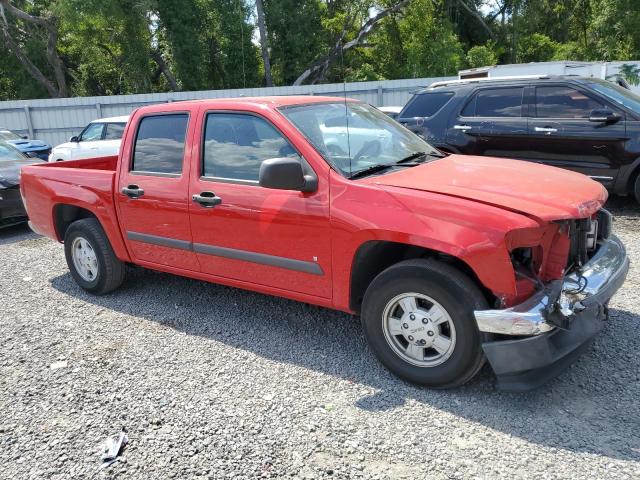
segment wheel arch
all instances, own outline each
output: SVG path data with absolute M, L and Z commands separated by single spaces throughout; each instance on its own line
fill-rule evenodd
M 466 275 L 474 282 L 484 295 L 489 305 L 495 304 L 497 299 L 491 290 L 485 287 L 471 267 L 464 261 L 456 256 L 432 249 L 420 246 L 384 240 L 371 240 L 363 243 L 357 250 L 353 258 L 350 278 L 349 307 L 353 311 L 359 314 L 366 290 L 376 276 L 387 268 L 404 260 L 433 258 L 454 267 Z
M 107 225 L 103 219 L 89 208 L 81 205 L 66 203 L 56 203 L 53 207 L 53 224 L 57 240 L 63 242 L 67 230 L 73 222 L 86 218 L 95 218 L 102 228 L 117 257 L 124 262 L 129 262 L 131 261 L 126 247 L 118 229 L 111 224 Z

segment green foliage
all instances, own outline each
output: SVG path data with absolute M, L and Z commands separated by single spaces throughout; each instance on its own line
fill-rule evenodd
M 635 65 L 627 64 L 623 64 L 619 70 L 619 74 L 622 75 L 629 84 L 636 86 L 640 85 L 640 67 Z
M 328 13 L 328 6 L 319 0 L 280 0 L 264 2 L 266 20 L 271 50 L 271 60 L 273 68 L 273 78 L 275 83 L 287 85 L 293 83 L 309 64 L 325 52 L 328 47 L 329 31 L 335 26 L 330 23 L 322 24 Z
M 478 45 L 469 49 L 466 55 L 466 60 L 468 68 L 475 68 L 479 67 L 496 65 L 498 60 L 494 50 L 488 45 Z
M 640 0 L 464 0 L 415 0 L 378 23 L 358 46 L 336 55 L 333 49 L 354 39 L 367 20 L 399 0 L 263 0 L 274 84 L 289 85 L 315 63 L 334 53 L 330 61 L 306 81 L 333 82 L 455 75 L 459 69 L 505 63 L 559 60 L 640 60 Z M 264 74 L 258 42 L 254 0 L 29 0 L 12 0 L 13 5 L 32 14 L 55 20 L 58 31 L 57 51 L 63 64 L 66 81 L 72 95 L 108 95 L 159 91 L 254 87 L 262 85 Z M 50 93 L 0 41 L 0 100 L 44 97 Z M 38 26 L 7 16 L 13 39 L 47 79 L 54 81 L 54 69 L 46 54 L 46 33 Z M 640 70 L 628 63 L 621 71 L 630 83 L 640 83 Z
M 533 34 L 521 37 L 518 39 L 517 50 L 517 56 L 516 56 L 518 63 L 539 62 L 543 62 L 550 61 L 554 56 L 558 48 L 558 44 L 545 35 L 538 33 L 533 33 Z

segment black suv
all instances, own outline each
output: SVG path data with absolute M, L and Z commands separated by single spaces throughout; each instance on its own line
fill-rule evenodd
M 581 172 L 600 182 L 614 194 L 633 194 L 640 203 L 640 96 L 611 82 L 594 78 L 537 76 L 535 77 L 480 79 L 439 82 L 415 93 L 399 114 L 398 121 L 443 151 L 467 154 L 514 158 L 548 164 Z

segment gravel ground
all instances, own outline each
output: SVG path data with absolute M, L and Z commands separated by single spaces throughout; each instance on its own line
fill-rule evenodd
M 139 269 L 132 272 L 123 288 L 107 297 L 92 297 L 76 287 L 67 270 L 61 245 L 18 227 L 0 233 L 0 478 L 259 478 L 539 478 L 640 478 L 640 308 L 638 289 L 640 278 L 640 210 L 614 198 L 615 231 L 625 241 L 633 262 L 628 281 L 612 302 L 611 319 L 603 334 L 569 371 L 541 389 L 525 395 L 495 392 L 488 370 L 462 389 L 434 392 L 402 383 L 382 368 L 367 349 L 357 321 L 347 315 L 289 301 Z M 98 472 L 100 443 L 125 426 L 131 440 L 120 461 Z

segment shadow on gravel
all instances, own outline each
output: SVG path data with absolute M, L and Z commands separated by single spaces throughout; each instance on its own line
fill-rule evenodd
M 640 460 L 640 378 L 639 339 L 636 332 L 640 324 L 639 316 L 629 312 L 612 310 L 612 322 L 592 349 L 588 349 L 573 368 L 539 390 L 526 394 L 508 394 L 493 389 L 491 373 L 487 367 L 472 383 L 456 390 L 440 391 L 418 388 L 400 381 L 380 366 L 366 346 L 357 319 L 349 315 L 292 301 L 141 269 L 132 269 L 123 287 L 109 296 L 97 297 L 89 295 L 76 285 L 68 273 L 51 280 L 52 286 L 59 291 L 86 302 L 115 311 L 153 321 L 181 332 L 249 351 L 261 357 L 278 362 L 285 362 L 348 381 L 371 386 L 376 393 L 356 400 L 354 407 L 371 412 L 410 408 L 411 402 L 419 402 L 456 416 L 549 448 L 600 455 L 627 460 Z M 484 442 L 475 444 L 470 448 L 492 448 L 489 434 Z M 620 351 L 619 342 L 629 349 L 622 354 L 609 354 Z
M 28 239 L 40 237 L 30 229 L 26 223 L 0 229 L 0 245 L 5 245 L 14 243 L 22 241 Z
M 630 196 L 625 197 L 619 196 L 611 196 L 608 200 L 605 206 L 615 217 L 636 218 L 640 218 L 640 205 Z

